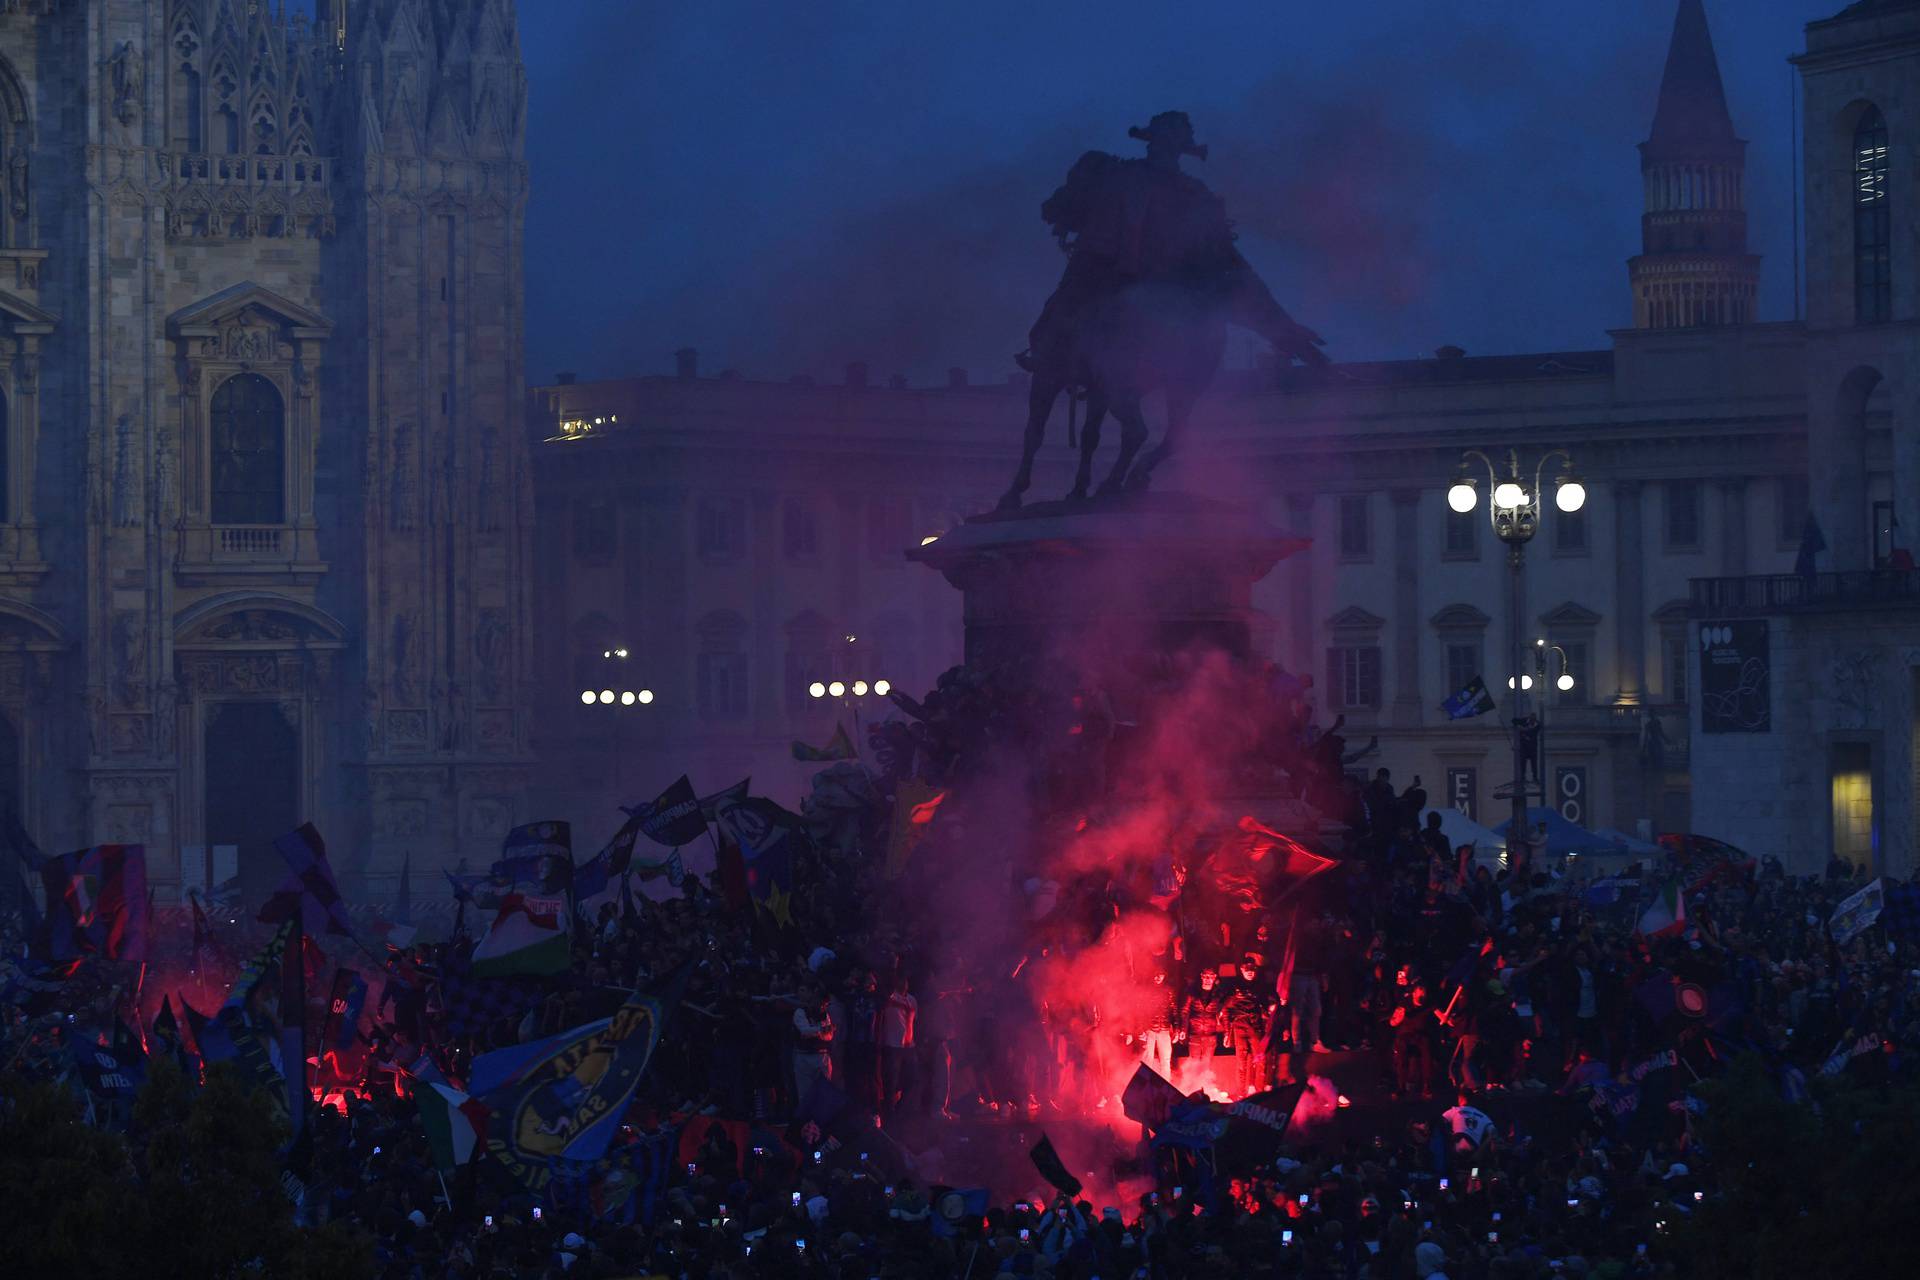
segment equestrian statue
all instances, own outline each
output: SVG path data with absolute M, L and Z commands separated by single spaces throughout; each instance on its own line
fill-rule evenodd
M 1064 275 L 1030 331 L 1029 348 L 1014 358 L 1032 375 L 1023 457 L 1014 481 L 998 505 L 1003 511 L 1020 507 L 1052 408 L 1062 392 L 1087 401 L 1078 472 L 1069 500 L 1086 499 L 1102 423 L 1110 411 L 1122 428 L 1119 457 L 1097 492 L 1101 495 L 1145 488 L 1155 467 L 1169 456 L 1199 397 L 1220 367 L 1229 322 L 1259 333 L 1284 358 L 1321 368 L 1327 364 L 1320 337 L 1291 318 L 1239 252 L 1222 200 L 1180 167 L 1184 156 L 1207 157 L 1185 112 L 1163 112 L 1128 134 L 1147 144 L 1145 159 L 1124 159 L 1097 150 L 1083 155 L 1040 211 L 1068 258 Z M 1154 389 L 1164 393 L 1168 419 L 1161 443 L 1142 454 L 1148 435 L 1141 402 Z

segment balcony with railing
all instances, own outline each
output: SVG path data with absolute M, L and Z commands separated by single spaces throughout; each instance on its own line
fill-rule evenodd
M 319 558 L 315 529 L 298 525 L 192 525 L 182 526 L 175 572 L 182 585 L 232 585 L 274 579 L 315 582 L 328 568 Z
M 215 530 L 218 537 L 217 554 L 222 558 L 250 559 L 259 558 L 276 559 L 280 557 L 283 528 L 269 526 L 250 527 L 222 527 Z
M 1880 568 L 1868 570 L 1798 574 L 1758 575 L 1739 577 L 1694 578 L 1689 582 L 1692 614 L 1698 618 L 1726 618 L 1784 613 L 1920 607 L 1920 570 L 1905 568 Z

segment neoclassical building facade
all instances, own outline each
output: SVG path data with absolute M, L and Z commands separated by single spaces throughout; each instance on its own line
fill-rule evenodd
M 1720 583 L 1792 574 L 1811 510 L 1830 545 L 1819 565 L 1872 572 L 1897 563 L 1894 528 L 1920 528 L 1913 366 L 1920 10 L 1915 0 L 1859 4 L 1811 28 L 1800 65 L 1807 87 L 1808 319 L 1761 322 L 1754 311 L 1761 261 L 1748 251 L 1744 159 L 1701 0 L 1679 0 L 1662 85 L 1639 161 L 1646 187 L 1642 251 L 1627 264 L 1621 328 L 1592 350 L 1485 356 L 1443 346 L 1431 359 L 1337 365 L 1327 377 L 1248 372 L 1223 377 L 1197 413 L 1181 483 L 1261 504 L 1278 527 L 1313 539 L 1257 588 L 1270 656 L 1314 681 L 1320 719 L 1344 716 L 1350 744 L 1379 743 L 1366 761 L 1491 825 L 1506 819 L 1513 762 L 1506 720 L 1523 709 L 1544 719 L 1543 797 L 1582 825 L 1639 834 L 1696 829 L 1817 867 L 1830 849 L 1826 774 L 1810 766 L 1790 801 L 1776 776 L 1724 755 L 1729 735 L 1701 725 L 1702 608 Z M 688 768 L 716 788 L 750 772 L 770 795 L 798 791 L 809 769 L 790 761 L 789 746 L 884 712 L 873 679 L 918 692 L 959 656 L 959 601 L 936 576 L 905 562 L 903 549 L 991 506 L 1013 471 L 1026 394 L 1021 379 L 916 389 L 852 365 L 839 385 L 703 374 L 689 350 L 673 375 L 538 387 L 532 395 L 538 616 L 562 622 L 538 636 L 545 793 L 581 813 L 650 792 Z M 1565 448 L 1591 497 L 1576 517 L 1547 507 L 1517 594 L 1485 511 L 1457 516 L 1444 500 L 1466 450 L 1517 451 L 1530 482 L 1537 458 Z M 1542 690 L 1517 707 L 1506 689 L 1514 630 L 1549 663 Z M 1449 721 L 1440 703 L 1477 674 L 1501 697 L 1498 714 Z M 1905 689 L 1853 695 L 1864 716 L 1920 705 Z M 1031 496 L 1065 492 L 1069 459 L 1049 454 Z M 1909 792 L 1916 759 L 1904 745 L 1876 767 Z M 1825 758 L 1826 746 L 1776 735 L 1771 758 Z M 1911 827 L 1883 851 L 1888 868 L 1912 867 Z M 814 699 L 809 686 L 837 680 L 845 695 Z
M 277 877 L 271 837 L 311 818 L 327 836 L 348 881 L 390 882 L 402 855 L 450 865 L 469 832 L 493 838 L 515 816 L 527 771 L 527 490 L 521 357 L 525 91 L 512 0 L 320 0 L 313 20 L 255 0 L 0 0 L 0 374 L 5 433 L 0 482 L 0 790 L 43 846 L 145 841 L 151 879 L 165 899 L 213 875 L 208 846 L 236 846 L 243 877 Z

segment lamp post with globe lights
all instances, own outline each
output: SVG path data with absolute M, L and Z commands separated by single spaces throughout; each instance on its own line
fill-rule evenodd
M 655 692 L 649 688 L 640 689 L 604 687 L 597 690 L 590 688 L 583 689 L 578 697 L 584 708 L 602 707 L 611 710 L 631 711 L 637 707 L 650 707 L 655 700 Z M 625 743 L 625 716 L 613 721 L 612 730 L 613 749 L 611 753 L 616 782 L 620 771 Z M 610 665 L 626 663 L 630 656 L 630 650 L 623 646 L 603 650 L 602 659 Z
M 1518 871 L 1523 860 L 1530 863 L 1525 775 L 1525 745 L 1519 723 L 1535 678 L 1522 667 L 1522 610 L 1525 548 L 1539 528 L 1542 513 L 1541 499 L 1548 463 L 1559 460 L 1559 473 L 1554 478 L 1554 507 L 1570 516 L 1585 507 L 1586 487 L 1576 478 L 1570 454 L 1557 448 L 1539 457 L 1529 488 L 1516 450 L 1508 449 L 1504 475 L 1488 455 L 1478 450 L 1466 450 L 1446 500 L 1451 510 L 1463 515 L 1475 510 L 1479 498 L 1474 460 L 1486 469 L 1490 489 L 1489 520 L 1495 535 L 1507 548 L 1510 571 L 1510 673 L 1508 685 L 1515 692 L 1511 728 L 1513 747 L 1512 819 L 1508 841 L 1508 865 Z M 1563 652 L 1562 679 L 1570 681 Z M 1545 667 L 1535 664 L 1543 679 Z
M 883 678 L 868 681 L 862 677 L 848 681 L 837 679 L 825 682 L 816 680 L 807 685 L 807 694 L 814 699 L 834 699 L 850 709 L 854 717 L 856 741 L 864 732 L 859 713 L 859 701 L 869 696 L 885 698 L 893 691 L 891 682 Z

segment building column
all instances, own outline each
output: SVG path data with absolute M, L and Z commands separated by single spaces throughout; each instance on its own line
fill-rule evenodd
M 1616 600 L 1617 696 L 1620 702 L 1638 704 L 1646 701 L 1645 634 L 1648 620 L 1644 597 L 1643 521 L 1640 483 L 1627 480 L 1613 485 L 1615 529 Z
M 1391 491 L 1394 531 L 1394 580 L 1393 609 L 1395 680 L 1391 722 L 1397 726 L 1417 726 L 1422 719 L 1419 673 L 1421 627 L 1419 623 L 1419 555 L 1418 518 L 1420 489 L 1398 489 Z
M 1309 546 L 1306 551 L 1292 557 L 1286 562 L 1288 578 L 1287 589 L 1291 666 L 1295 675 L 1311 676 L 1321 668 L 1315 657 L 1315 628 L 1312 588 L 1315 548 Z M 1288 534 L 1312 541 L 1313 495 L 1288 494 L 1285 499 L 1288 516 Z
M 1745 477 L 1723 478 L 1719 483 L 1721 502 L 1721 565 L 1723 576 L 1740 577 L 1748 573 L 1747 487 L 1749 482 Z

